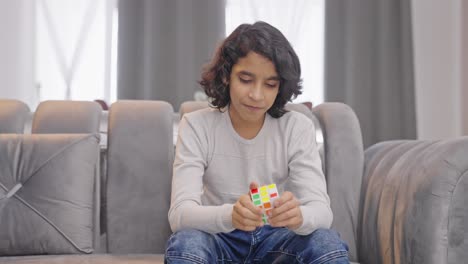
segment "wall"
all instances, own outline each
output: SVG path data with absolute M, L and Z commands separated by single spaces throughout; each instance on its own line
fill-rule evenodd
M 12 98 L 21 100 L 29 104 L 30 107 L 35 107 L 37 95 L 35 87 L 35 62 L 34 58 L 35 48 L 35 1 L 25 0 L 0 0 L 0 98 Z
M 463 13 L 461 26 L 462 24 L 462 65 L 461 78 L 462 84 L 461 82 L 462 94 L 461 100 L 462 110 L 462 120 L 463 125 L 462 130 L 463 128 L 462 135 L 468 135 L 468 75 L 468 1 L 462 1 L 462 13 Z
M 415 60 L 416 106 L 418 138 L 423 139 L 433 139 L 457 137 L 468 131 L 468 123 L 466 119 L 468 115 L 468 107 L 464 105 L 463 95 L 468 100 L 466 72 L 467 56 L 466 33 L 463 38 L 462 32 L 467 30 L 466 26 L 462 28 L 463 20 L 467 20 L 467 14 L 466 1 L 462 10 L 462 0 L 445 1 L 435 0 L 412 0 L 413 36 Z M 465 71 L 464 78 L 461 71 Z M 463 46 L 462 40 L 466 41 Z

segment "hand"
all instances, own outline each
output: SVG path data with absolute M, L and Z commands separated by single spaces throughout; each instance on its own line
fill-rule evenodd
M 294 196 L 291 192 L 284 192 L 274 203 L 274 209 L 271 210 L 268 221 L 272 227 L 286 227 L 292 230 L 299 228 L 303 222 L 303 218 L 299 202 Z
M 234 228 L 245 231 L 252 231 L 256 229 L 256 227 L 263 226 L 262 217 L 262 210 L 254 205 L 251 200 L 250 193 L 241 196 L 238 200 L 233 207 L 232 217 L 232 221 Z M 250 183 L 250 189 L 254 188 L 258 188 L 258 184 L 254 182 Z

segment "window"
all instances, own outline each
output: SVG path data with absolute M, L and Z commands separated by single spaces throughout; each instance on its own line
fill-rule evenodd
M 254 23 L 255 21 L 262 20 L 278 28 L 286 37 L 289 40 L 300 59 L 303 83 L 303 93 L 293 102 L 304 102 L 309 101 L 316 105 L 322 103 L 324 99 L 323 69 L 324 57 L 324 0 L 293 0 L 289 1 L 279 0 L 227 0 L 226 9 L 226 34 L 228 35 L 239 25 L 243 23 Z
M 88 100 L 103 99 L 107 102 L 115 101 L 116 95 L 117 24 L 118 15 L 116 5 L 116 0 L 39 0 L 36 7 L 37 30 L 36 63 L 36 76 L 39 89 L 39 100 Z

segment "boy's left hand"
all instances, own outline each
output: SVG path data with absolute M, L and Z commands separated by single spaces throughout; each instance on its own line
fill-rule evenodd
M 299 228 L 303 224 L 303 219 L 299 201 L 295 197 L 291 192 L 285 191 L 274 203 L 274 209 L 271 210 L 268 220 L 272 227 L 286 227 L 292 230 Z

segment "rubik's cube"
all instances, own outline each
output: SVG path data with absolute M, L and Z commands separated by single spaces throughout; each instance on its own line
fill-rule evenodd
M 260 207 L 263 211 L 262 220 L 264 224 L 268 224 L 267 219 L 269 218 L 268 217 L 267 213 L 271 210 L 273 209 L 274 199 L 275 201 L 278 197 L 279 199 L 278 191 L 276 185 L 277 184 L 272 184 L 268 185 L 265 185 L 260 187 L 256 189 L 251 189 L 250 192 L 251 197 L 254 204 L 256 206 Z

